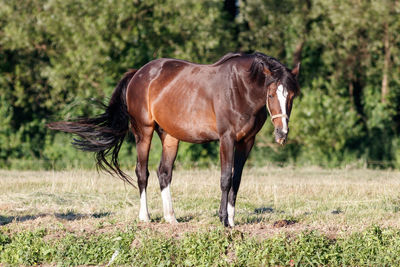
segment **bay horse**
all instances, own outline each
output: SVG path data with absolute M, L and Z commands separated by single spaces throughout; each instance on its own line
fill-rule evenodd
M 299 64 L 291 71 L 275 58 L 257 52 L 253 54 L 229 53 L 212 65 L 202 65 L 176 59 L 162 58 L 151 61 L 139 69 L 127 72 L 116 87 L 104 113 L 96 117 L 78 119 L 71 121 L 54 122 L 46 125 L 51 129 L 72 133 L 80 136 L 72 142 L 80 150 L 96 152 L 96 160 L 99 167 L 119 177 L 133 186 L 133 180 L 121 170 L 118 161 L 118 153 L 130 126 L 135 138 L 137 153 L 136 173 L 140 196 L 139 220 L 146 222 L 150 220 L 147 205 L 146 189 L 148 182 L 148 157 L 153 134 L 155 130 L 162 142 L 162 157 L 157 171 L 163 203 L 164 219 L 170 223 L 176 223 L 170 192 L 173 165 L 177 154 L 179 141 L 202 143 L 219 140 L 221 172 L 220 187 L 222 192 L 219 213 L 220 220 L 226 226 L 234 226 L 235 204 L 244 165 L 254 144 L 256 135 L 265 123 L 268 113 L 275 128 L 274 132 L 276 142 L 282 145 L 286 142 L 289 130 L 288 126 L 293 100 L 300 90 L 298 82 Z

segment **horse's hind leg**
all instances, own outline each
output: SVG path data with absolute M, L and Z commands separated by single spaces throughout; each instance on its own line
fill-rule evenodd
M 147 126 L 145 127 L 141 127 L 140 131 L 135 131 L 135 129 L 131 129 L 134 133 L 136 141 L 137 157 L 137 162 L 135 171 L 137 176 L 140 195 L 140 203 L 139 220 L 146 222 L 150 221 L 147 204 L 147 199 L 146 190 L 148 182 L 148 178 L 149 174 L 148 169 L 148 159 L 151 142 L 152 136 L 153 136 L 154 126 Z
M 157 173 L 160 185 L 161 193 L 163 204 L 164 220 L 170 223 L 177 223 L 174 212 L 172 202 L 170 188 L 172 177 L 172 171 L 174 162 L 176 158 L 179 142 L 179 140 L 173 137 L 165 132 L 160 128 L 156 126 L 156 130 L 160 137 L 162 144 L 162 155 L 161 159 Z

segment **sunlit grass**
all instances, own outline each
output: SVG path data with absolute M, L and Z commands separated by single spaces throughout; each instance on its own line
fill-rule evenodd
M 337 169 L 329 170 L 317 168 L 265 167 L 261 168 L 245 169 L 238 197 L 236 221 L 238 228 L 245 228 L 255 223 L 262 223 L 270 227 L 277 220 L 287 219 L 294 220 L 301 230 L 309 228 L 336 232 L 361 230 L 373 224 L 400 227 L 400 172 L 362 169 Z M 136 221 L 139 209 L 139 195 L 138 190 L 108 175 L 90 171 L 74 170 L 62 172 L 42 171 L 0 171 L 0 223 L 10 228 L 25 227 L 24 221 L 35 221 L 39 218 L 48 218 L 48 223 L 61 224 L 66 222 L 85 223 L 92 225 L 94 229 L 105 222 L 111 222 L 125 225 Z M 219 170 L 215 168 L 207 170 L 176 170 L 173 177 L 172 192 L 175 212 L 178 220 L 193 225 L 219 225 L 217 214 L 220 196 L 219 181 Z M 153 221 L 157 224 L 162 223 L 162 205 L 157 177 L 153 170 L 150 176 L 148 191 L 149 210 Z

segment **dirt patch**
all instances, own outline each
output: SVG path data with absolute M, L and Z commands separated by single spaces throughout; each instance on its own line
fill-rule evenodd
M 184 237 L 188 233 L 211 231 L 221 227 L 221 226 L 198 222 L 181 222 L 177 224 L 172 224 L 160 222 L 151 222 L 147 223 L 137 222 L 132 223 L 126 222 L 121 222 L 111 223 L 106 219 L 102 218 L 98 219 L 93 217 L 84 217 L 75 220 L 61 219 L 53 215 L 47 215 L 24 221 L 16 221 L 10 222 L 7 226 L 8 232 L 13 233 L 24 231 L 34 231 L 38 229 L 46 229 L 47 233 L 46 239 L 61 238 L 69 233 L 73 233 L 77 235 L 91 235 L 113 233 L 119 230 L 124 231 L 129 228 L 136 229 L 142 232 L 148 231 L 169 238 L 179 239 Z M 260 238 L 267 238 L 280 233 L 285 232 L 291 233 L 317 229 L 316 228 L 286 220 L 282 220 L 274 223 L 253 223 L 237 225 L 233 228 L 227 228 L 227 231 L 236 231 L 241 233 L 241 235 L 247 235 Z M 329 228 L 328 232 L 335 234 L 340 230 L 336 228 Z M 133 246 L 140 246 L 140 242 L 133 242 Z
M 236 252 L 235 254 L 235 249 L 233 245 L 233 243 L 230 243 L 228 247 L 227 248 L 225 253 L 227 258 L 227 262 L 230 264 L 234 263 L 237 259 Z
M 187 234 L 199 232 L 209 232 L 218 229 L 222 229 L 221 225 L 207 222 L 181 222 L 177 224 L 171 224 L 157 221 L 148 223 L 123 221 L 119 221 L 114 218 L 103 217 L 99 218 L 92 216 L 84 216 L 80 219 L 68 220 L 68 218 L 61 219 L 53 214 L 48 215 L 33 216 L 27 220 L 14 220 L 4 226 L 0 226 L 0 230 L 4 229 L 7 233 L 12 234 L 24 231 L 33 231 L 41 229 L 46 229 L 46 239 L 60 239 L 70 233 L 77 235 L 90 235 L 111 234 L 117 231 L 138 231 L 139 235 L 139 239 L 132 242 L 132 246 L 136 247 L 141 246 L 140 233 L 145 236 L 147 233 L 159 235 L 168 238 L 177 239 L 181 239 Z M 299 221 L 283 220 L 272 222 L 245 223 L 237 225 L 233 228 L 226 228 L 226 231 L 244 236 L 253 237 L 260 240 L 272 237 L 281 234 L 294 235 L 301 232 L 317 231 L 322 234 L 332 239 L 334 239 L 341 235 L 361 231 L 366 228 L 368 224 L 363 225 L 361 224 L 356 227 L 344 224 L 323 224 L 319 222 L 308 224 Z M 228 250 L 227 255 L 234 259 L 234 255 Z M 389 225 L 382 224 L 382 226 L 393 226 L 393 223 Z
M 280 220 L 276 221 L 273 223 L 273 227 L 277 228 L 286 227 L 290 225 L 292 225 L 296 223 L 298 221 L 293 220 L 289 220 L 283 219 L 285 220 Z
M 41 214 L 41 216 L 33 216 L 28 220 L 14 220 L 5 225 L 8 233 L 16 233 L 24 231 L 33 231 L 41 229 L 45 229 L 47 232 L 46 238 L 50 239 L 55 238 L 61 238 L 68 233 L 73 233 L 78 235 L 89 234 L 99 234 L 118 231 L 126 228 L 129 224 L 121 222 L 122 223 L 111 223 L 104 219 L 99 219 L 92 217 L 82 216 L 82 218 L 73 220 L 68 220 L 71 218 L 60 219 L 60 217 L 53 214 Z
M 309 228 L 305 225 L 298 224 L 296 225 L 290 225 L 290 227 L 279 227 L 281 228 L 274 227 L 274 225 L 269 223 L 261 222 L 260 223 L 246 224 L 235 226 L 235 228 L 233 229 L 240 231 L 249 236 L 258 238 L 262 239 L 270 237 L 283 232 L 300 232 L 307 229 Z
M 296 222 L 294 223 L 289 221 L 285 222 L 282 220 L 272 223 L 264 222 L 248 224 L 243 224 L 235 226 L 234 229 L 241 232 L 245 235 L 261 240 L 263 239 L 272 237 L 280 234 L 295 235 L 302 232 L 318 231 L 320 233 L 333 239 L 340 235 L 344 233 L 348 234 L 359 230 L 357 229 L 351 229 L 345 225 L 341 225 L 340 227 L 332 225 L 326 225 L 318 224 L 314 225 L 304 224 L 300 222 Z M 276 222 L 279 226 L 274 225 Z
M 1 204 L 0 206 L 0 210 L 7 210 L 5 211 L 9 210 L 12 210 L 13 209 L 13 205 L 11 204 L 5 203 L 7 204 Z
M 140 239 L 136 238 L 132 241 L 132 242 L 130 247 L 133 248 L 140 248 L 142 244 L 142 241 Z
M 149 223 L 138 223 L 138 229 L 143 230 L 149 230 L 153 232 L 161 234 L 170 238 L 179 238 L 183 237 L 187 233 L 191 233 L 200 231 L 205 230 L 215 229 L 216 227 L 196 222 L 196 223 L 183 222 L 176 224 L 163 223 L 155 222 Z
M 18 220 L 16 219 L 7 221 L 7 225 L 4 226 L 8 233 L 12 234 L 24 231 L 33 231 L 41 229 L 45 229 L 47 232 L 46 239 L 61 238 L 70 233 L 77 235 L 92 235 L 114 233 L 119 230 L 124 232 L 128 229 L 136 229 L 143 232 L 148 231 L 152 233 L 159 234 L 169 238 L 181 238 L 187 233 L 206 231 L 217 228 L 215 226 L 211 226 L 208 224 L 190 222 L 181 222 L 177 224 L 172 224 L 160 222 L 150 222 L 150 223 L 119 221 L 116 222 L 107 218 L 97 218 L 93 216 L 83 216 L 66 214 L 62 216 L 53 214 L 42 214 L 39 216 L 30 216 L 29 220 Z M 132 244 L 136 246 L 137 244 Z

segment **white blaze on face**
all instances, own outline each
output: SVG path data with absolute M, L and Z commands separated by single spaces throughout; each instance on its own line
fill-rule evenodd
M 279 85 L 277 89 L 277 95 L 280 105 L 282 114 L 283 114 L 287 115 L 286 110 L 286 103 L 288 94 L 287 90 L 284 89 L 282 85 Z M 288 131 L 287 121 L 285 117 L 282 117 L 282 123 L 283 127 L 282 131 L 285 133 L 289 132 Z
M 150 220 L 148 212 L 147 201 L 146 193 L 146 189 L 144 189 L 141 194 L 140 199 L 140 204 L 139 219 L 140 221 L 149 222 Z
M 177 223 L 177 220 L 176 220 L 173 208 L 171 194 L 170 189 L 170 185 L 166 186 L 161 192 L 161 193 L 163 204 L 164 218 L 167 222 L 172 223 Z

